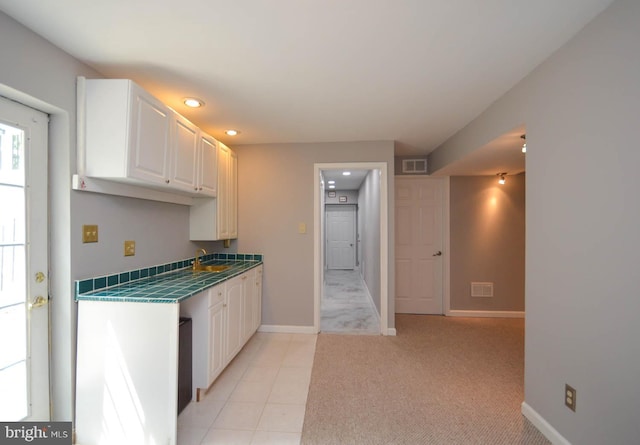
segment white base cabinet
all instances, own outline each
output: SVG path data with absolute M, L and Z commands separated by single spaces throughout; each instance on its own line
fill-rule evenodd
M 195 400 L 199 400 L 200 391 L 206 391 L 257 329 L 260 323 L 262 272 L 264 266 L 260 265 L 177 304 L 100 301 L 79 301 L 76 385 L 76 426 L 77 444 L 157 444 L 176 445 L 177 435 L 179 332 L 179 317 L 184 316 L 192 318 L 192 351 L 193 393 Z
M 259 327 L 260 322 L 262 273 L 263 266 L 261 265 L 188 299 L 180 305 L 180 316 L 192 318 L 193 334 L 193 363 L 193 400 L 199 401 L 201 397 Z
M 158 444 L 177 445 L 177 420 L 179 304 L 171 304 L 89 301 L 78 301 L 78 329 L 76 387 L 76 444 L 136 444 L 145 445 Z

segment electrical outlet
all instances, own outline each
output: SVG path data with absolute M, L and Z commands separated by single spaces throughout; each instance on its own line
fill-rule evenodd
M 128 240 L 124 242 L 124 256 L 134 256 L 135 254 L 135 241 L 131 240 Z
M 565 405 L 570 409 L 575 412 L 576 410 L 576 391 L 574 388 L 567 384 L 565 384 L 565 396 L 564 394 L 565 401 Z
M 82 225 L 82 239 L 83 243 L 93 243 L 98 242 L 98 225 Z

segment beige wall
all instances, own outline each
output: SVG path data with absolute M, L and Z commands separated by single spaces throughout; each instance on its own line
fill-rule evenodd
M 452 310 L 496 311 L 524 311 L 525 207 L 525 175 L 508 176 L 505 185 L 498 184 L 496 176 L 466 176 L 450 178 L 450 305 Z M 470 297 L 470 282 L 494 282 L 494 297 Z
M 525 413 L 555 437 L 553 442 L 589 445 L 638 443 L 638 416 L 640 412 L 640 334 L 637 271 L 640 260 L 640 201 L 636 198 L 640 185 L 640 152 L 637 148 L 638 105 L 640 101 L 640 58 L 631 56 L 640 52 L 640 3 L 636 0 L 617 0 L 571 40 L 430 157 L 430 166 L 435 170 L 524 122 L 527 127 L 525 337 Z M 577 389 L 577 411 L 573 412 L 564 406 L 563 397 L 565 382 Z
M 313 326 L 314 322 L 314 242 L 313 238 L 314 222 L 314 163 L 362 162 L 387 162 L 389 171 L 393 170 L 393 141 L 368 142 L 297 144 L 245 145 L 232 147 L 238 155 L 239 205 L 239 229 L 238 250 L 264 253 L 263 313 L 263 324 L 281 326 Z M 305 234 L 298 233 L 298 226 L 301 222 L 306 224 L 307 230 Z M 389 180 L 389 197 L 393 201 L 393 181 Z M 393 211 L 389 214 L 390 233 L 393 233 Z M 391 266 L 389 272 L 390 279 L 389 288 L 393 289 L 393 271 Z M 394 246 L 389 245 L 391 258 Z M 394 327 L 392 314 L 389 326 Z M 394 209 L 391 201 L 389 208 Z

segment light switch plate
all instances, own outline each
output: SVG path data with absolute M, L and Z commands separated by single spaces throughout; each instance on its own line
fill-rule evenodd
M 98 242 L 98 225 L 82 225 L 82 239 L 83 243 L 93 243 Z
M 124 242 L 124 256 L 134 256 L 135 254 L 135 241 L 131 240 L 128 240 Z

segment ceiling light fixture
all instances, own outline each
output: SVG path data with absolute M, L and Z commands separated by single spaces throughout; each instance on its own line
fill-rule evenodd
M 329 179 L 328 184 L 335 184 L 335 180 L 330 180 Z
M 508 174 L 505 172 L 503 173 L 499 173 L 497 174 L 499 177 L 498 183 L 502 185 L 506 183 L 505 176 Z
M 522 153 L 526 153 L 527 149 L 526 139 L 526 135 L 524 134 L 523 133 L 520 137 L 522 138 L 524 142 L 522 148 Z
M 342 175 L 347 176 L 351 175 L 351 172 L 349 171 L 344 171 L 342 174 Z
M 329 185 L 329 187 L 327 188 L 331 189 L 335 189 L 335 185 Z
M 206 104 L 201 100 L 196 98 L 190 97 L 183 99 L 184 104 L 189 107 L 193 108 L 197 108 L 202 107 Z
M 229 136 L 235 136 L 239 134 L 240 134 L 240 132 L 236 130 L 230 129 L 225 131 L 225 134 Z

